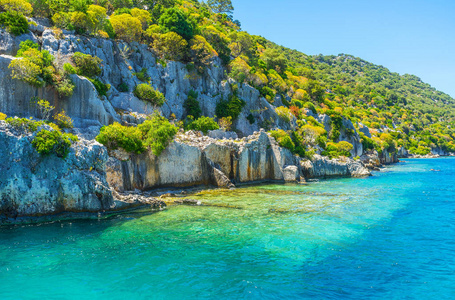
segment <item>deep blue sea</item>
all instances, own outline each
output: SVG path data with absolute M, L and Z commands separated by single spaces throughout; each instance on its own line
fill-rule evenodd
M 103 220 L 53 222 L 48 224 L 0 227 L 0 299 L 455 299 L 455 159 L 445 159 L 411 160 L 389 167 L 369 178 L 321 180 L 304 185 L 266 185 L 241 188 L 231 191 L 208 191 L 192 197 L 216 206 L 175 206 L 161 212 L 139 211 Z

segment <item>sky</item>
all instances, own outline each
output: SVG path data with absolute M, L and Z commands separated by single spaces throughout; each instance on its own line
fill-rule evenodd
M 350 54 L 375 64 L 381 65 L 393 72 L 416 75 L 425 82 L 455 98 L 455 0 L 346 0 L 342 1 L 328 0 L 232 0 L 234 7 L 234 18 L 242 22 L 242 29 L 254 35 L 260 35 L 280 45 L 312 55 L 322 54 L 327 55 Z

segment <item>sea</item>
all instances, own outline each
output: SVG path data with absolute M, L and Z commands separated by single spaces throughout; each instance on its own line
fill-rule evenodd
M 104 219 L 61 221 L 49 223 L 0 227 L 0 299 L 277 299 L 455 299 L 455 158 L 411 159 L 389 166 L 367 178 L 351 178 L 316 180 L 303 184 L 269 184 L 240 187 L 233 190 L 206 190 L 190 196 L 202 202 L 202 206 L 170 206 L 164 211 L 139 210 Z

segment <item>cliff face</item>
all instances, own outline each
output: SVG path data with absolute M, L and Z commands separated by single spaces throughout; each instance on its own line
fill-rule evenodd
M 112 194 L 105 178 L 104 165 L 108 157 L 106 149 L 96 142 L 83 140 L 72 147 L 67 159 L 58 158 L 54 155 L 44 156 L 39 155 L 31 144 L 32 134 L 19 131 L 8 125 L 4 121 L 0 121 L 0 155 L 1 159 L 0 168 L 0 218 L 12 218 L 24 216 L 52 214 L 63 212 L 81 211 L 94 212 L 112 209 L 114 205 Z
M 135 43 L 128 44 L 107 39 L 78 36 L 65 31 L 63 38 L 57 40 L 53 31 L 42 26 L 33 27 L 33 32 L 17 37 L 12 36 L 4 31 L 0 30 L 0 41 L 4 42 L 0 48 L 0 111 L 8 115 L 27 116 L 36 116 L 36 112 L 29 102 L 30 98 L 38 96 L 47 100 L 58 110 L 64 109 L 69 116 L 75 120 L 75 126 L 83 128 L 95 125 L 102 126 L 122 119 L 132 123 L 139 114 L 151 114 L 155 108 L 149 103 L 140 100 L 134 96 L 132 91 L 136 85 L 142 83 L 133 73 L 145 70 L 150 78 L 150 83 L 164 94 L 168 101 L 159 109 L 166 118 L 174 114 L 177 119 L 185 118 L 183 104 L 190 90 L 198 92 L 198 100 L 204 115 L 214 117 L 217 102 L 228 97 L 232 92 L 231 85 L 236 83 L 225 79 L 225 71 L 218 57 L 214 58 L 203 74 L 188 70 L 186 65 L 179 62 L 168 61 L 164 66 L 158 62 L 155 56 L 146 45 Z M 79 52 L 99 57 L 103 60 L 100 81 L 111 86 L 107 97 L 98 97 L 93 85 L 86 79 L 74 75 L 72 78 L 76 87 L 73 96 L 68 99 L 60 99 L 53 88 L 34 88 L 21 81 L 11 79 L 11 73 L 8 66 L 19 47 L 20 42 L 27 39 L 40 43 L 43 49 L 49 51 L 56 59 L 60 65 L 70 61 L 72 54 Z M 263 122 L 271 122 L 270 127 L 278 126 L 289 130 L 289 125 L 281 121 L 272 105 L 262 98 L 257 90 L 245 84 L 238 86 L 237 96 L 246 102 L 245 108 L 234 124 L 239 132 L 245 137 L 258 130 Z M 122 84 L 126 84 L 130 92 L 121 92 L 117 89 Z M 255 120 L 252 125 L 246 118 L 251 113 Z M 115 110 L 122 111 L 122 115 L 117 114 Z
M 176 187 L 193 186 L 197 184 L 209 184 L 222 187 L 229 187 L 232 183 L 237 184 L 268 181 L 286 181 L 297 182 L 305 178 L 347 176 L 367 176 L 371 174 L 361 162 L 350 159 L 340 160 L 332 160 L 316 155 L 312 161 L 294 156 L 290 151 L 277 145 L 274 139 L 270 137 L 264 132 L 260 132 L 241 140 L 216 140 L 205 137 L 198 137 L 194 133 L 189 132 L 178 137 L 158 158 L 150 154 L 130 155 L 110 159 L 108 163 L 107 176 L 109 184 L 120 192 L 135 189 L 144 190 L 169 186 Z

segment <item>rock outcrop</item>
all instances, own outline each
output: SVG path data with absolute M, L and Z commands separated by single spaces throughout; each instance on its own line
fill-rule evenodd
M 21 132 L 10 126 L 4 121 L 0 121 L 0 155 L 1 159 L 0 168 L 0 218 L 11 218 L 81 211 L 88 212 L 97 212 L 114 208 L 114 200 L 109 186 L 105 178 L 104 165 L 108 158 L 106 148 L 94 141 L 82 140 L 72 147 L 67 158 L 63 159 L 54 155 L 42 156 L 32 147 L 31 142 L 33 134 Z
M 302 160 L 300 163 L 302 170 L 303 175 L 307 178 L 318 178 L 341 177 L 357 177 L 370 176 L 371 174 L 369 170 L 363 165 L 361 161 L 357 161 L 349 158 L 335 159 L 331 159 L 316 154 L 312 160 Z

